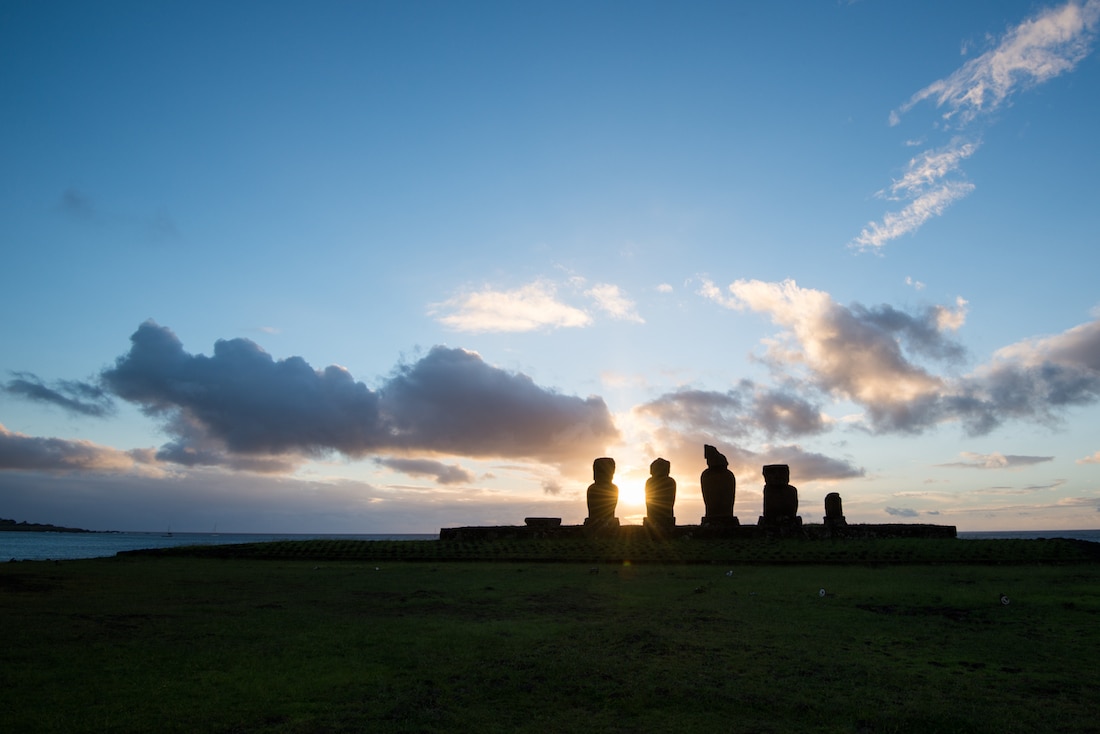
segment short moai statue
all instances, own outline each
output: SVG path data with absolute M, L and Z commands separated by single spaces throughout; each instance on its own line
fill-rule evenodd
M 846 520 L 843 513 L 841 497 L 839 493 L 833 492 L 826 495 L 824 502 L 825 512 L 824 523 L 827 525 L 846 525 Z
M 705 505 L 705 515 L 701 521 L 701 525 L 716 525 L 721 526 L 738 525 L 739 523 L 733 512 L 736 492 L 736 477 L 729 469 L 727 458 L 712 445 L 704 445 L 704 455 L 708 468 L 702 472 L 700 479 L 701 488 Z
M 825 514 L 823 523 L 827 537 L 836 538 L 847 537 L 847 523 L 843 513 L 841 497 L 839 493 L 833 492 L 826 495 L 824 502 Z
M 585 521 L 585 526 L 595 529 L 618 527 L 619 523 L 615 515 L 618 498 L 618 488 L 612 481 L 615 470 L 615 461 L 611 458 L 605 457 L 596 459 L 593 464 L 593 472 L 594 482 L 588 487 L 587 496 L 588 516 Z
M 658 458 L 650 464 L 651 477 L 646 481 L 645 490 L 646 508 L 647 514 L 643 523 L 647 528 L 658 533 L 669 530 L 675 527 L 674 507 L 676 495 L 676 481 L 670 475 L 670 462 L 662 458 Z
M 800 528 L 802 523 L 798 514 L 798 500 L 797 489 L 789 483 L 790 470 L 787 464 L 763 465 L 763 474 L 765 482 L 763 493 L 763 514 L 758 524 L 786 528 Z

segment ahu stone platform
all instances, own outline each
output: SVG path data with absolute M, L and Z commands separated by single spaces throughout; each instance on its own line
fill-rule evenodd
M 708 525 L 620 525 L 615 521 L 596 527 L 590 525 L 562 525 L 560 518 L 527 518 L 524 526 L 471 526 L 440 529 L 439 539 L 445 541 L 480 541 L 526 539 L 578 539 L 591 537 L 630 540 L 650 539 L 654 540 L 697 539 L 849 539 L 910 538 L 952 539 L 957 537 L 956 526 L 896 523 L 882 524 L 792 523 L 780 525 L 763 524 L 743 525 L 738 524 Z

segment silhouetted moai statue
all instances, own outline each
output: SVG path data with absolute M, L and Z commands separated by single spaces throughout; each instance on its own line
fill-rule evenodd
M 824 526 L 827 537 L 834 538 L 847 537 L 847 523 L 843 513 L 841 497 L 838 493 L 834 492 L 826 495 L 824 502 L 825 509 Z
M 643 524 L 657 530 L 672 529 L 675 525 L 674 508 L 676 493 L 676 481 L 670 477 L 670 462 L 662 458 L 658 458 L 650 464 L 651 477 L 646 481 L 645 490 L 646 506 L 647 514 Z
M 846 520 L 843 513 L 841 497 L 839 493 L 834 492 L 826 495 L 824 502 L 825 512 L 824 521 L 826 525 L 846 525 Z
M 797 488 L 789 484 L 789 466 L 783 464 L 763 465 L 763 474 L 765 481 L 763 493 L 763 515 L 758 524 L 801 527 L 801 518 L 797 516 L 798 506 Z
M 706 514 L 700 522 L 704 525 L 738 525 L 739 523 L 733 513 L 736 487 L 735 475 L 728 468 L 728 460 L 714 446 L 704 445 L 704 454 L 708 468 L 702 472 L 700 479 Z
M 587 493 L 588 517 L 585 521 L 585 526 L 618 526 L 618 521 L 615 515 L 618 497 L 618 488 L 612 481 L 615 469 L 615 460 L 605 457 L 596 459 L 593 464 L 593 473 L 594 481 L 588 488 Z

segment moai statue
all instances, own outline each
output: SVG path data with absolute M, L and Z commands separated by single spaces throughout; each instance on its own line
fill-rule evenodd
M 827 525 L 846 525 L 846 520 L 843 513 L 841 497 L 839 493 L 834 492 L 826 495 L 824 502 L 825 512 L 824 523 Z
M 801 518 L 797 516 L 798 506 L 797 488 L 789 484 L 789 466 L 784 464 L 763 465 L 763 474 L 765 481 L 763 493 L 763 515 L 758 523 L 767 525 L 794 526 L 801 527 Z
M 735 525 L 739 524 L 733 513 L 736 487 L 735 475 L 728 468 L 728 460 L 714 446 L 704 445 L 704 451 L 707 467 L 701 474 L 700 481 L 706 513 L 700 522 L 704 525 Z
M 646 481 L 645 489 L 646 507 L 647 514 L 643 524 L 659 530 L 675 527 L 675 518 L 673 513 L 676 494 L 676 481 L 670 477 L 670 462 L 662 458 L 658 458 L 650 464 L 651 477 Z
M 605 457 L 596 459 L 593 464 L 593 472 L 594 482 L 588 487 L 587 494 L 588 517 L 585 521 L 586 526 L 618 525 L 618 521 L 615 515 L 618 497 L 618 488 L 612 481 L 615 470 L 615 460 Z

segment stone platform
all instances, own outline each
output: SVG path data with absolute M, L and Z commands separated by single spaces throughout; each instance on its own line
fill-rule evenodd
M 956 526 L 924 524 L 805 524 L 781 526 L 760 525 L 677 525 L 658 529 L 640 525 L 618 525 L 596 529 L 583 525 L 560 525 L 560 518 L 531 518 L 525 526 L 472 526 L 440 529 L 439 539 L 446 541 L 480 541 L 522 539 L 580 539 L 592 537 L 632 540 L 672 540 L 688 538 L 703 539 L 773 539 L 777 538 L 810 539 L 848 539 L 909 538 L 950 539 L 957 537 Z

